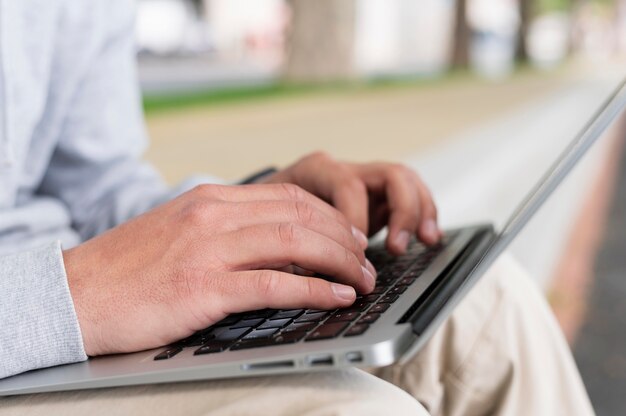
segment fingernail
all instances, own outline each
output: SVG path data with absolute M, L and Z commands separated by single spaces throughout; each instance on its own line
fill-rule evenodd
M 352 233 L 353 235 L 357 240 L 363 249 L 367 248 L 368 244 L 368 240 L 366 235 L 356 227 L 352 226 Z
M 410 236 L 409 232 L 405 230 L 401 230 L 396 236 L 394 241 L 397 247 L 404 251 L 407 247 L 409 242 Z
M 423 234 L 433 241 L 438 241 L 440 237 L 440 232 L 434 220 L 429 219 L 424 222 L 422 226 L 422 230 Z
M 377 276 L 377 272 L 375 268 L 371 262 L 366 258 L 366 266 L 367 268 L 375 278 Z
M 353 300 L 356 298 L 356 294 L 354 288 L 344 285 L 337 284 L 335 283 L 331 283 L 331 288 L 335 296 L 340 299 L 345 300 Z
M 373 288 L 374 287 L 376 282 L 376 278 L 374 276 L 366 267 L 362 266 L 361 266 L 365 280 L 367 281 L 368 286 Z

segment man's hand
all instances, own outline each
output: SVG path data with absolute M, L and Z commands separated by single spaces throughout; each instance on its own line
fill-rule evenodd
M 410 236 L 414 234 L 427 244 L 436 244 L 440 239 L 442 234 L 437 225 L 437 211 L 429 191 L 417 174 L 403 165 L 386 163 L 355 164 L 338 162 L 324 153 L 316 153 L 304 158 L 287 168 L 263 179 L 261 183 L 293 183 L 318 196 L 333 205 L 347 217 L 349 221 L 366 234 L 373 235 L 386 225 L 389 229 L 386 245 L 389 251 L 395 254 L 401 254 L 406 250 Z
M 363 255 L 367 240 L 342 213 L 296 185 L 280 184 L 274 185 L 223 186 L 211 185 L 201 186 L 161 206 L 77 247 L 64 252 L 68 280 L 88 355 L 136 351 L 164 345 L 187 336 L 220 320 L 230 313 L 266 308 L 302 308 L 331 309 L 351 305 L 357 293 L 369 293 L 375 285 L 375 270 Z M 281 271 L 292 266 L 334 277 L 335 283 L 318 278 L 299 276 Z

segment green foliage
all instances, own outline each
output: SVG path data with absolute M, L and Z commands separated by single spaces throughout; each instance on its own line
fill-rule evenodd
M 437 76 L 390 76 L 350 82 L 332 82 L 321 84 L 291 84 L 278 82 L 261 86 L 252 86 L 214 90 L 210 90 L 162 95 L 149 95 L 144 97 L 143 102 L 144 111 L 149 116 L 156 113 L 184 110 L 191 108 L 204 107 L 215 107 L 225 105 L 235 105 L 257 101 L 264 101 L 306 96 L 326 94 L 340 94 L 366 92 L 377 90 L 385 90 L 397 88 L 436 88 L 445 83 L 464 82 L 491 83 L 468 70 L 454 70 Z M 525 65 L 519 64 L 513 76 L 518 77 L 536 74 L 535 70 Z
M 551 12 L 559 11 L 564 12 L 569 10 L 572 6 L 572 0 L 537 0 L 537 9 L 540 14 Z

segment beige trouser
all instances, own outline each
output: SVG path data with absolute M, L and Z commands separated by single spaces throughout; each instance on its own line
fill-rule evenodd
M 373 370 L 380 378 L 356 369 L 307 374 L 110 389 L 24 396 L 0 399 L 0 415 L 225 415 L 305 415 L 309 416 L 344 415 L 555 415 L 591 415 L 593 411 L 566 343 L 543 297 L 511 257 L 505 255 L 489 271 L 420 353 L 406 365 Z

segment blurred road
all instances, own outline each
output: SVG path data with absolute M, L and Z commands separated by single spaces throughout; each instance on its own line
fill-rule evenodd
M 585 318 L 574 347 L 574 353 L 598 416 L 624 414 L 626 406 L 626 257 L 623 252 L 626 247 L 626 152 L 622 157 L 622 161 L 613 202 L 603 243 L 596 259 L 594 270 L 595 275 Z
M 253 60 L 234 59 L 230 60 L 209 55 L 193 55 L 189 56 L 162 57 L 140 56 L 138 68 L 140 85 L 143 93 L 147 95 L 213 90 L 226 88 L 265 85 L 276 80 L 278 76 L 278 64 L 276 60 Z

